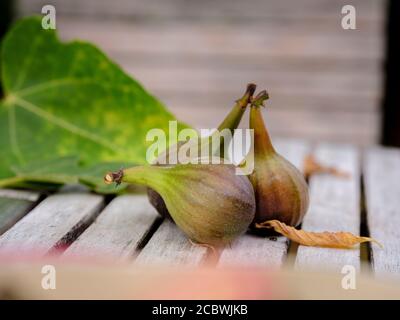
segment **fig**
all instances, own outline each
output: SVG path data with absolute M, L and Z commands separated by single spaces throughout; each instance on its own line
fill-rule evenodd
M 253 226 L 257 223 L 261 224 L 266 221 L 271 220 L 278 220 L 290 226 L 297 226 L 301 223 L 309 205 L 309 200 L 308 187 L 303 175 L 297 168 L 282 156 L 277 153 L 273 146 L 261 112 L 262 103 L 269 98 L 267 91 L 262 91 L 253 99 L 250 109 L 250 122 L 249 127 L 254 130 L 254 169 L 249 178 L 253 185 L 256 199 L 256 211 Z
M 246 90 L 243 96 L 239 99 L 236 102 L 232 109 L 218 127 L 218 131 L 221 131 L 225 129 L 229 129 L 233 134 L 233 130 L 237 128 L 248 105 L 256 89 L 256 85 L 252 83 L 247 85 Z M 163 199 L 158 192 L 151 188 L 147 188 L 147 193 L 149 201 L 152 205 L 158 212 L 162 216 L 170 219 L 171 217 Z M 166 157 L 166 163 L 168 163 L 168 155 L 171 150 L 178 150 L 184 142 L 181 142 L 173 146 L 172 146 L 161 154 L 158 159 Z M 199 145 L 211 145 L 213 136 L 201 138 Z M 224 155 L 224 140 L 220 141 L 219 150 L 214 150 L 214 156 L 218 152 L 217 156 Z M 160 165 L 157 161 L 152 165 Z
M 229 164 L 178 164 L 174 166 L 138 166 L 107 174 L 104 179 L 107 184 L 114 182 L 118 184 L 124 182 L 144 185 L 150 187 L 160 194 L 174 222 L 191 240 L 197 243 L 218 246 L 229 244 L 237 237 L 246 231 L 253 220 L 256 206 L 253 188 L 247 176 L 236 174 L 236 166 Z

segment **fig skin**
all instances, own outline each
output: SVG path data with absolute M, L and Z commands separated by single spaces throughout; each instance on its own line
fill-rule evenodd
M 249 178 L 253 185 L 256 199 L 256 212 L 252 227 L 254 228 L 256 223 L 261 223 L 268 220 L 278 220 L 290 226 L 298 226 L 302 221 L 307 211 L 309 204 L 309 200 L 308 187 L 303 175 L 296 167 L 283 157 L 276 152 L 273 146 L 261 112 L 262 102 L 268 98 L 268 93 L 264 91 L 255 97 L 250 110 L 250 129 L 254 129 L 254 170 Z M 264 229 L 260 233 L 274 233 Z
M 242 118 L 247 106 L 250 102 L 253 95 L 256 89 L 256 84 L 249 83 L 246 88 L 244 95 L 239 99 L 236 102 L 229 114 L 225 118 L 219 126 L 217 130 L 221 131 L 224 129 L 230 129 L 233 135 L 233 130 L 237 128 Z M 150 203 L 157 211 L 161 216 L 173 220 L 171 216 L 168 211 L 167 207 L 163 199 L 158 192 L 148 186 L 147 191 L 147 195 Z M 166 149 L 158 158 L 153 165 L 161 166 L 161 164 L 157 163 L 157 160 L 166 157 L 166 163 L 168 163 L 168 156 L 171 149 Z M 179 149 L 185 143 L 183 142 L 179 142 L 175 145 L 170 148 Z M 223 148 L 224 143 L 221 143 L 219 151 L 222 157 L 224 151 Z M 202 141 L 206 142 L 210 141 L 208 137 L 204 137 Z
M 147 187 L 146 189 L 149 202 L 156 210 L 159 214 L 159 215 L 172 221 L 174 221 L 173 220 L 161 195 L 151 187 Z M 166 161 L 167 164 L 169 161 L 169 150 L 171 149 L 168 149 L 161 153 L 161 155 L 157 158 L 159 159 L 163 158 L 165 155 Z M 178 142 L 177 145 L 176 145 L 171 148 L 178 149 L 179 151 L 179 147 L 185 143 L 183 142 Z M 157 163 L 157 159 L 156 162 L 151 165 L 158 166 L 168 166 L 165 164 L 161 164 Z
M 253 220 L 256 207 L 253 187 L 247 176 L 236 174 L 236 166 L 228 164 L 179 164 L 171 167 L 151 166 L 140 166 L 105 175 L 105 183 L 118 182 L 125 182 L 145 185 L 154 189 L 161 195 L 172 218 L 179 228 L 193 241 L 200 244 L 212 245 L 217 247 L 231 243 L 234 239 L 246 231 Z

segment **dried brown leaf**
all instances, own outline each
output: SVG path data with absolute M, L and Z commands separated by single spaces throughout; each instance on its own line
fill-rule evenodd
M 285 236 L 291 240 L 305 246 L 313 246 L 335 248 L 344 248 L 348 249 L 353 247 L 354 245 L 365 242 L 375 242 L 381 247 L 383 246 L 377 241 L 371 238 L 356 236 L 349 232 L 310 232 L 303 230 L 298 230 L 277 220 L 269 220 L 256 225 L 257 228 L 273 228 L 277 232 Z
M 303 172 L 306 178 L 309 178 L 311 175 L 316 174 L 330 174 L 339 177 L 345 178 L 349 178 L 350 174 L 347 172 L 337 169 L 336 167 L 324 165 L 317 161 L 315 157 L 312 154 L 308 155 L 304 158 L 303 167 Z

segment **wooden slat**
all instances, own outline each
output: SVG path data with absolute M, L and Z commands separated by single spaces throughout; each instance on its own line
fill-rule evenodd
M 304 157 L 309 153 L 310 147 L 308 143 L 300 139 L 288 139 L 276 138 L 272 137 L 272 141 L 278 153 L 280 154 L 288 160 L 300 170 L 302 170 L 303 166 Z M 265 118 L 269 114 L 265 113 Z
M 285 237 L 280 237 L 275 241 L 265 238 L 248 234 L 246 234 L 236 240 L 230 247 L 223 250 L 219 259 L 218 266 L 250 266 L 248 267 L 260 266 L 272 268 L 278 268 L 282 266 L 287 254 L 288 245 L 288 241 Z
M 147 196 L 143 195 L 125 195 L 116 198 L 103 210 L 94 223 L 90 225 L 68 249 L 64 253 L 63 257 L 76 256 L 119 257 L 123 259 L 128 259 L 133 256 L 139 244 L 148 232 L 158 216 L 156 210 L 152 207 L 148 201 Z
M 400 231 L 399 227 L 400 223 L 400 149 L 379 148 L 377 147 L 369 150 L 366 154 L 364 165 L 365 190 L 367 210 L 367 219 L 370 236 L 381 242 L 385 248 L 380 248 L 375 244 L 371 244 L 371 257 L 373 270 L 378 276 L 382 276 L 390 274 L 400 274 Z
M 2 234 L 11 227 L 29 211 L 39 199 L 40 195 L 39 193 L 32 191 L 19 190 L 9 189 L 0 189 L 0 235 Z
M 21 199 L 15 199 L 4 197 L 0 197 L 0 235 L 2 234 L 16 223 L 20 219 L 26 214 L 29 209 L 33 206 L 34 202 L 29 200 Z
M 202 246 L 192 244 L 184 234 L 172 223 L 168 221 L 164 221 L 139 254 L 135 262 L 136 264 L 165 265 L 189 265 L 193 266 L 200 265 L 205 260 L 207 252 L 206 248 Z
M 311 111 L 281 110 L 281 106 L 271 102 L 267 102 L 267 107 L 263 112 L 265 115 L 265 120 L 272 135 L 289 138 L 292 137 L 299 137 L 315 142 L 326 141 L 347 143 L 350 138 L 352 142 L 361 145 L 367 145 L 378 141 L 379 128 L 378 117 L 377 113 L 364 112 L 326 111 Z M 211 112 L 211 108 L 205 107 L 202 112 L 195 112 L 190 108 L 171 105 L 170 109 L 177 118 L 197 128 L 213 128 L 218 124 L 216 119 L 223 119 L 229 110 L 230 103 L 225 103 L 226 107 L 214 108 Z M 246 114 L 240 126 L 247 126 Z
M 71 0 L 67 1 L 57 0 L 19 0 L 20 12 L 27 14 L 40 13 L 41 6 L 45 4 L 54 4 L 59 14 L 70 14 L 74 16 L 78 15 L 94 17 L 105 17 L 120 16 L 141 19 L 147 18 L 156 21 L 163 19 L 180 19 L 184 18 L 194 20 L 199 18 L 209 20 L 214 19 L 240 22 L 244 19 L 251 20 L 266 20 L 266 18 L 307 19 L 314 21 L 319 20 L 333 19 L 339 17 L 341 7 L 349 3 L 342 0 L 299 0 L 294 3 L 290 0 L 273 1 L 253 0 L 250 5 L 239 0 L 221 1 L 205 0 L 201 1 L 193 0 L 184 1 L 180 0 L 115 0 L 111 2 L 107 0 Z M 383 17 L 384 1 L 378 0 L 354 0 L 350 3 L 357 8 L 357 21 L 370 20 L 381 21 Z
M 56 246 L 61 246 L 67 244 L 75 238 L 93 219 L 102 205 L 103 201 L 102 197 L 97 195 L 80 193 L 62 193 L 48 197 L 44 200 L 35 208 L 0 237 L 0 250 L 5 250 L 15 254 L 27 253 L 41 255 L 45 254 Z
M 377 75 L 381 72 L 381 66 L 374 58 L 358 57 L 353 59 L 334 56 L 330 57 L 314 57 L 310 58 L 298 56 L 294 58 L 280 55 L 269 55 L 266 51 L 262 54 L 236 55 L 226 55 L 210 54 L 204 55 L 197 53 L 190 54 L 190 55 L 178 52 L 171 54 L 166 53 L 162 54 L 156 51 L 143 53 L 134 51 L 130 52 L 122 51 L 117 47 L 105 50 L 109 57 L 123 67 L 128 66 L 155 69 L 184 69 L 194 73 L 207 67 L 220 72 L 240 71 L 252 71 L 261 73 L 278 72 L 308 72 L 315 75 L 318 72 L 348 74 L 352 73 L 368 75 L 374 74 Z
M 99 23 L 84 19 L 65 19 L 59 18 L 57 22 L 58 29 L 63 39 L 73 39 L 77 38 L 92 41 L 106 51 L 113 49 L 122 52 L 131 52 L 190 55 L 225 56 L 229 57 L 236 56 L 276 57 L 307 58 L 329 58 L 346 59 L 367 58 L 376 60 L 383 58 L 383 40 L 381 36 L 381 29 L 377 27 L 361 37 L 355 33 L 343 31 L 339 25 L 340 21 L 336 20 L 331 32 L 327 31 L 323 32 L 317 27 L 305 29 L 300 26 L 289 28 L 277 25 L 270 28 L 263 26 L 246 26 L 223 23 L 219 25 L 195 24 L 188 22 L 157 25 L 138 24 L 103 20 Z
M 343 178 L 330 175 L 316 175 L 311 177 L 310 182 L 310 207 L 305 217 L 301 228 L 308 231 L 322 232 L 323 231 L 348 231 L 359 235 L 360 221 L 360 175 L 357 150 L 353 147 L 344 145 L 320 145 L 315 151 L 315 156 L 321 163 L 333 166 L 350 174 L 350 178 Z M 351 249 L 340 249 L 322 248 L 299 246 L 295 264 L 296 268 L 301 269 L 308 269 L 315 268 L 340 272 L 345 265 L 352 265 L 357 271 L 360 267 L 360 251 L 358 247 Z
M 218 266 L 235 265 L 278 267 L 282 265 L 287 254 L 288 245 L 289 243 L 287 239 L 283 237 L 279 237 L 277 241 L 273 241 L 265 238 L 246 234 L 234 242 L 231 246 L 224 249 L 220 257 Z M 276 139 L 274 142 L 278 152 L 290 161 L 296 166 L 301 169 L 303 164 L 303 160 L 309 149 L 309 145 L 299 140 L 281 140 Z
M 337 95 L 335 96 L 348 95 L 351 97 L 357 96 L 376 95 L 380 88 L 380 73 L 359 74 L 355 72 L 350 73 L 346 72 L 319 72 L 315 73 L 308 70 L 297 72 L 283 70 L 266 72 L 262 71 L 233 69 L 225 72 L 219 69 L 214 69 L 211 67 L 200 70 L 194 70 L 179 68 L 163 68 L 155 69 L 131 64 L 124 65 L 125 70 L 139 80 L 147 87 L 160 92 L 183 92 L 188 89 L 191 92 L 224 92 L 243 86 L 244 79 L 248 79 L 262 87 L 267 87 L 271 93 L 289 92 L 293 95 L 298 95 L 302 96 L 311 95 Z
M 283 112 L 292 111 L 297 112 L 302 111 L 325 112 L 357 112 L 361 113 L 366 112 L 379 112 L 379 100 L 381 96 L 379 92 L 366 94 L 345 94 L 333 96 L 316 92 L 312 94 L 302 94 L 294 95 L 282 90 L 273 91 L 269 90 L 271 97 L 267 104 L 275 109 L 284 109 Z M 172 107 L 179 111 L 188 101 L 192 101 L 188 108 L 198 109 L 201 108 L 206 110 L 211 109 L 228 109 L 233 103 L 234 97 L 240 95 L 240 89 L 239 85 L 227 90 L 216 92 L 211 91 L 206 94 L 198 90 L 193 90 L 189 92 L 160 91 L 155 94 L 168 106 Z M 268 84 L 263 85 L 259 84 L 260 88 L 267 88 Z M 240 85 L 244 88 L 244 81 Z
M 40 193 L 33 191 L 22 190 L 6 189 L 0 189 L 0 197 L 15 199 L 27 200 L 33 202 L 38 201 L 39 197 L 40 197 Z

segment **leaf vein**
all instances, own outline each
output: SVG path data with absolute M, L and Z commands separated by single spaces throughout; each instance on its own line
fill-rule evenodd
M 36 115 L 41 118 L 76 135 L 80 136 L 98 144 L 108 149 L 118 153 L 124 152 L 123 149 L 116 146 L 108 140 L 98 136 L 71 123 L 52 114 L 41 109 L 32 103 L 18 97 L 15 97 L 15 103 L 22 108 Z
M 55 88 L 59 86 L 72 85 L 77 84 L 75 85 L 90 84 L 95 84 L 99 86 L 112 88 L 115 89 L 125 90 L 125 86 L 109 84 L 100 83 L 94 79 L 88 78 L 83 78 L 79 79 L 75 78 L 62 78 L 58 79 L 32 86 L 18 91 L 14 91 L 12 95 L 20 97 L 25 97 L 32 94 L 51 89 Z
M 15 108 L 14 106 L 10 106 L 8 110 L 9 120 L 9 133 L 10 143 L 12 151 L 17 158 L 20 163 L 24 163 L 23 159 L 22 154 L 18 145 L 18 142 L 16 130 L 16 125 Z
M 20 68 L 21 72 L 20 72 L 15 84 L 14 89 L 16 89 L 20 88 L 21 85 L 25 79 L 27 74 L 28 74 L 29 67 L 33 61 L 35 59 L 33 59 L 35 55 L 34 54 L 37 49 L 38 44 L 40 43 L 41 39 L 40 37 L 36 37 L 33 41 L 31 48 L 32 54 L 27 55 L 27 59 L 25 61 L 24 65 Z

